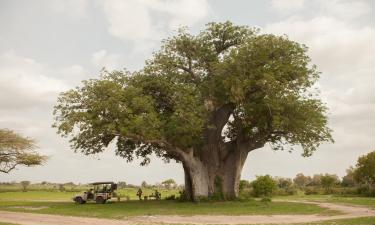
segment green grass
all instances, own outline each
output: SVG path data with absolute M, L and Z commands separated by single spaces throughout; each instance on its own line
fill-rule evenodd
M 17 191 L 12 192 L 0 192 L 0 200 L 5 201 L 71 201 L 72 197 L 77 194 L 82 192 L 71 192 L 49 191 L 29 191 L 25 192 Z M 123 189 L 118 189 L 117 193 L 123 200 L 127 195 L 130 200 L 135 200 L 139 198 L 136 195 L 137 190 L 133 188 L 127 188 Z M 179 190 L 169 190 L 163 189 L 158 191 L 161 193 L 162 198 L 167 197 L 171 195 L 179 196 Z M 154 191 L 153 189 L 143 189 L 143 196 L 147 195 L 151 195 Z
M 60 192 L 54 191 L 56 192 L 44 191 L 29 191 L 25 192 L 0 192 L 0 200 L 3 201 L 70 201 L 72 198 L 76 193 L 72 192 Z
M 341 196 L 325 195 L 306 195 L 302 196 L 287 196 L 277 197 L 277 199 L 290 200 L 303 200 L 314 201 L 325 202 L 343 204 L 355 205 L 364 206 L 370 208 L 375 209 L 375 198 L 373 197 L 345 197 Z
M 1 222 L 0 221 L 0 225 L 19 225 L 17 224 L 11 223 Z
M 328 210 L 319 207 L 315 205 L 297 203 L 277 202 L 265 203 L 253 200 L 244 202 L 234 201 L 236 202 L 205 202 L 197 203 L 169 201 L 137 201 L 117 202 L 105 204 L 97 204 L 91 203 L 80 205 L 68 202 L 19 202 L 15 201 L 7 202 L 0 202 L 0 210 L 4 210 L 39 213 L 63 215 L 96 217 L 107 218 L 122 218 L 128 216 L 153 215 L 241 215 L 262 215 L 285 214 L 326 214 Z
M 136 194 L 136 189 L 122 189 L 117 192 L 122 198 L 123 201 L 127 195 L 132 200 L 128 201 L 114 202 L 102 205 L 91 203 L 80 205 L 74 204 L 71 199 L 74 193 L 68 192 L 35 191 L 21 192 L 6 192 L 0 193 L 0 210 L 4 210 L 50 214 L 80 216 L 86 216 L 108 218 L 122 218 L 128 216 L 151 215 L 234 215 L 254 215 L 291 214 L 329 214 L 333 212 L 314 205 L 298 203 L 276 202 L 267 203 L 253 200 L 246 201 L 222 202 L 203 202 L 199 203 L 168 201 L 138 201 Z M 162 197 L 166 197 L 173 194 L 177 195 L 179 190 L 158 190 L 162 193 Z M 143 195 L 149 195 L 154 191 L 151 189 L 143 189 Z
M 81 205 L 74 204 L 71 199 L 75 193 L 71 192 L 32 191 L 24 192 L 4 192 L 0 193 L 0 210 L 40 213 L 47 214 L 96 217 L 107 218 L 121 218 L 129 216 L 154 215 L 259 215 L 292 214 L 302 214 L 300 215 L 315 214 L 328 215 L 337 214 L 337 212 L 325 209 L 316 205 L 290 202 L 263 202 L 256 200 L 225 202 L 202 202 L 198 203 L 169 201 L 164 200 L 162 201 L 137 201 L 136 189 L 119 189 L 118 194 L 123 197 L 121 202 L 114 202 L 106 204 L 98 204 L 90 203 Z M 309 195 L 307 196 L 294 196 L 278 197 L 275 199 L 292 200 L 303 200 L 327 202 L 331 202 L 344 204 L 359 205 L 375 208 L 375 198 L 353 197 L 339 197 L 328 195 Z M 166 197 L 173 194 L 178 195 L 178 190 L 158 190 L 162 193 L 162 197 Z M 144 195 L 149 195 L 154 191 L 151 189 L 143 190 Z M 374 219 L 372 218 L 357 219 L 359 222 Z M 130 201 L 122 201 L 129 195 Z

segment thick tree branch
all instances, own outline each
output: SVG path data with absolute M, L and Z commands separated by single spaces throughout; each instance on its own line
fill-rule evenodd
M 129 139 L 136 142 L 141 142 L 147 144 L 155 144 L 159 146 L 163 149 L 168 153 L 172 155 L 177 156 L 180 158 L 183 157 L 185 157 L 192 152 L 192 149 L 190 149 L 187 152 L 180 148 L 172 144 L 166 140 L 162 138 L 160 139 L 147 139 L 140 135 L 129 135 L 125 137 L 118 133 L 114 133 L 112 134 L 118 137 L 122 137 L 126 139 Z

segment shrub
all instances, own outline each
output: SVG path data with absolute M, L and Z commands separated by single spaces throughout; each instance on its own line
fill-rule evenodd
M 168 196 L 164 199 L 167 200 L 175 200 L 176 198 L 176 196 L 175 195 L 172 195 Z
M 239 192 L 241 192 L 250 187 L 251 186 L 249 182 L 250 181 L 244 180 L 240 180 L 239 187 Z
M 323 192 L 320 188 L 316 187 L 306 187 L 304 191 L 304 194 L 307 195 L 313 195 L 322 194 Z
M 271 176 L 267 175 L 263 176 L 257 176 L 256 180 L 251 183 L 251 184 L 253 188 L 253 195 L 256 197 L 271 197 L 273 192 L 276 190 L 277 186 L 276 182 Z
M 183 191 L 179 191 L 179 195 L 180 194 L 178 198 L 176 199 L 182 202 L 189 201 L 189 199 L 185 191 L 186 190 L 181 190 Z
M 21 191 L 26 192 L 29 185 L 30 185 L 30 181 L 22 181 L 20 182 L 22 189 L 23 190 Z
M 274 191 L 274 195 L 282 196 L 295 195 L 296 195 L 298 191 L 297 188 L 296 188 L 292 186 L 293 187 L 285 188 L 278 188 Z

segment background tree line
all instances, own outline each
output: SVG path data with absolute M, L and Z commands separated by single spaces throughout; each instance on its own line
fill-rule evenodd
M 298 173 L 294 178 L 272 177 L 270 175 L 258 176 L 254 181 L 250 182 L 245 180 L 241 180 L 240 185 L 240 189 L 243 194 L 252 194 L 253 196 L 260 197 L 276 195 L 292 195 L 301 192 L 308 195 L 315 194 L 336 194 L 355 195 L 357 194 L 369 196 L 375 196 L 375 151 L 374 151 L 358 158 L 356 166 L 348 168 L 345 175 L 340 179 L 336 174 L 315 174 L 311 176 L 304 175 L 303 173 Z

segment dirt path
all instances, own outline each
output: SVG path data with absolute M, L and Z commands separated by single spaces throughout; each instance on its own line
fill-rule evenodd
M 10 222 L 25 225 L 74 225 L 79 224 L 96 225 L 100 225 L 104 224 L 109 225 L 139 225 L 137 224 L 147 225 L 160 223 L 169 224 L 235 224 L 265 224 L 270 223 L 279 224 L 302 223 L 326 220 L 351 218 L 371 216 L 375 216 L 375 211 L 364 207 L 343 205 L 328 203 L 308 202 L 304 201 L 303 203 L 315 204 L 322 207 L 342 212 L 344 214 L 333 216 L 311 215 L 272 215 L 268 216 L 264 215 L 234 216 L 213 216 L 207 215 L 185 216 L 173 216 L 169 215 L 149 216 L 132 217 L 122 220 L 117 220 L 79 217 L 63 216 L 14 212 L 0 211 L 0 222 Z

